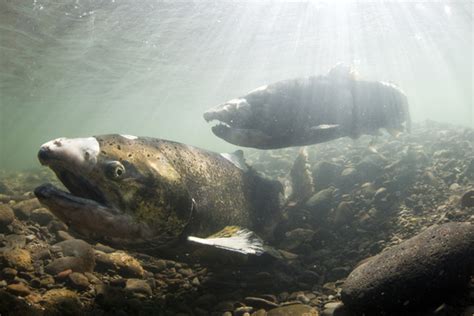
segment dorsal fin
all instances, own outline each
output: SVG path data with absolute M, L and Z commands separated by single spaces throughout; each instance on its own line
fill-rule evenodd
M 243 151 L 241 150 L 236 150 L 235 152 L 231 153 L 221 153 L 220 155 L 229 161 L 233 164 L 238 168 L 244 171 L 248 171 L 248 167 L 246 163 L 244 158 Z

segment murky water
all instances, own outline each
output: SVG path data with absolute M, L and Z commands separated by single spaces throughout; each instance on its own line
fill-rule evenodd
M 468 2 L 395 2 L 375 3 L 371 1 L 303 2 L 270 1 L 266 2 L 196 1 L 77 1 L 3 0 L 0 5 L 1 68 L 0 72 L 1 104 L 0 164 L 3 168 L 14 169 L 37 166 L 36 153 L 38 146 L 48 140 L 62 136 L 84 136 L 115 132 L 171 139 L 215 150 L 228 151 L 233 147 L 214 136 L 201 115 L 208 108 L 267 83 L 296 77 L 323 74 L 338 61 L 354 65 L 362 77 L 372 80 L 382 80 L 396 82 L 408 95 L 414 120 L 431 119 L 472 126 L 472 5 Z

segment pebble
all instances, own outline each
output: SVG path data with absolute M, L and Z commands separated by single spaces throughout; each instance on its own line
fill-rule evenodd
M 147 296 L 151 296 L 152 294 L 152 290 L 150 286 L 145 280 L 135 279 L 127 279 L 125 289 L 131 292 L 136 293 L 142 294 Z
M 117 251 L 109 254 L 107 254 L 96 250 L 95 255 L 99 268 L 106 269 L 116 269 L 119 274 L 125 277 L 138 277 L 142 278 L 144 275 L 144 270 L 139 261 L 134 258 L 126 253 L 121 251 Z
M 325 217 L 331 208 L 332 207 L 333 197 L 335 190 L 333 186 L 328 188 L 320 191 L 313 195 L 306 203 L 306 207 L 314 212 L 315 212 L 315 217 Z
M 48 209 L 44 208 L 40 208 L 32 211 L 30 215 L 30 219 L 34 221 L 43 226 L 45 226 L 49 224 L 54 218 L 54 216 Z
M 16 284 L 11 284 L 7 286 L 7 291 L 8 291 L 13 294 L 19 296 L 25 296 L 29 295 L 31 291 L 30 290 L 27 285 L 26 285 L 22 283 L 14 283 Z
M 12 234 L 5 236 L 5 247 L 8 248 L 21 248 L 25 247 L 26 243 L 26 236 L 22 235 L 15 234 Z
M 26 200 L 22 201 L 21 201 L 13 205 L 12 207 L 15 214 L 19 219 L 28 219 L 30 216 L 33 210 L 41 208 L 42 206 L 38 200 L 38 199 L 34 198 Z
M 290 251 L 293 250 L 302 244 L 311 241 L 315 233 L 313 230 L 301 228 L 296 228 L 296 229 L 289 231 L 285 233 L 285 237 L 283 241 L 280 245 L 281 248 L 285 249 Z
M 269 316 L 281 316 L 296 315 L 319 316 L 319 313 L 317 309 L 308 305 L 300 304 L 291 304 L 293 305 L 289 305 L 275 308 L 268 311 L 266 315 Z
M 93 272 L 93 266 L 88 262 L 82 258 L 68 256 L 53 260 L 53 261 L 44 267 L 45 271 L 52 275 L 56 275 L 63 271 L 68 270 L 79 272 Z
M 40 286 L 43 287 L 47 288 L 54 284 L 55 284 L 55 279 L 50 275 L 44 275 L 40 280 Z
M 77 294 L 73 291 L 62 288 L 60 289 L 51 289 L 41 296 L 45 306 L 49 311 L 53 315 L 83 315 L 83 306 L 79 299 Z
M 278 304 L 277 304 L 273 302 L 262 298 L 254 297 L 247 297 L 243 300 L 246 305 L 254 307 L 256 309 L 264 309 L 266 310 L 278 307 Z
M 107 245 L 101 244 L 102 243 L 97 243 L 94 247 L 94 249 L 101 251 L 105 253 L 111 253 L 116 251 L 115 249 Z
M 72 236 L 67 232 L 62 230 L 58 230 L 56 233 L 57 238 L 62 241 L 63 241 L 71 240 L 76 239 Z
M 346 311 L 342 302 L 329 302 L 324 305 L 324 308 L 321 314 L 321 316 L 349 316 L 349 315 Z
M 2 276 L 7 280 L 11 280 L 15 278 L 15 277 L 18 273 L 19 272 L 15 269 L 7 267 L 5 267 L 2 271 Z
M 7 231 L 7 226 L 13 222 L 15 218 L 13 210 L 8 205 L 4 204 L 0 204 L 0 232 L 4 232 Z
M 342 201 L 337 207 L 334 213 L 333 221 L 335 225 L 344 225 L 348 224 L 352 221 L 354 217 L 354 213 L 351 202 Z
M 29 271 L 33 270 L 33 267 L 30 253 L 27 250 L 15 248 L 16 249 L 11 249 L 4 251 L 3 257 L 7 265 L 18 270 Z
M 314 185 L 316 190 L 318 191 L 326 188 L 333 184 L 335 184 L 337 180 L 337 176 L 342 172 L 342 166 L 326 161 L 322 161 L 316 164 L 312 172 Z
M 246 314 L 251 314 L 254 310 L 255 309 L 251 306 L 242 306 L 235 309 L 233 314 L 235 315 L 233 316 L 244 316 Z
M 83 290 L 89 287 L 89 281 L 87 277 L 84 274 L 76 272 L 71 272 L 68 277 L 71 283 L 74 287 L 80 290 Z

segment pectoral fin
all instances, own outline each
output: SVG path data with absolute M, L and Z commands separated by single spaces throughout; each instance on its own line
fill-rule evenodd
M 238 150 L 232 153 L 221 153 L 220 155 L 231 162 L 233 164 L 238 168 L 244 171 L 244 172 L 248 171 L 248 167 L 246 163 L 244 157 L 243 152 L 242 150 Z
M 188 237 L 188 241 L 199 244 L 214 247 L 244 254 L 260 255 L 265 252 L 263 242 L 264 241 L 252 231 L 236 226 L 226 226 L 224 229 L 206 238 L 202 238 L 191 236 Z
M 329 141 L 340 137 L 345 136 L 343 130 L 340 125 L 336 124 L 320 124 L 322 125 L 313 126 L 307 131 L 307 135 L 311 138 L 314 143 L 319 143 Z

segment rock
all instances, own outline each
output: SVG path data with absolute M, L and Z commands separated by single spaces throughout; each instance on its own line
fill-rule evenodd
M 63 271 L 70 269 L 74 272 L 93 272 L 95 265 L 95 258 L 92 246 L 80 239 L 72 239 L 57 243 L 53 247 L 60 248 L 65 257 L 59 258 L 54 260 L 45 267 L 45 270 L 50 274 L 55 275 Z
M 316 308 L 312 307 L 308 305 L 298 304 L 293 304 L 291 305 L 283 306 L 269 310 L 266 315 L 269 316 L 277 316 L 302 315 L 315 316 L 319 316 L 319 313 Z
M 30 219 L 34 221 L 43 226 L 45 226 L 49 224 L 54 218 L 53 214 L 48 210 L 45 208 L 38 208 L 40 209 L 36 209 L 31 212 Z
M 11 294 L 7 291 L 1 290 L 0 293 L 0 315 L 19 315 L 38 316 L 42 316 L 44 315 L 43 311 L 36 306 L 34 306 L 24 299 Z
M 326 217 L 328 213 L 332 206 L 333 197 L 335 190 L 333 186 L 328 188 L 320 191 L 313 195 L 306 203 L 307 208 L 313 211 L 315 217 L 319 218 L 320 217 Z
M 7 286 L 7 291 L 8 291 L 14 295 L 19 296 L 25 296 L 29 295 L 31 291 L 30 290 L 25 284 L 21 283 L 14 283 L 16 284 L 11 284 Z
M 461 198 L 461 207 L 465 208 L 470 207 L 474 207 L 474 190 L 470 190 L 463 194 Z
M 166 269 L 167 265 L 165 260 L 160 259 L 156 261 L 155 261 L 153 265 L 156 272 L 160 272 Z
M 336 180 L 338 175 L 342 172 L 342 166 L 330 162 L 324 161 L 320 161 L 314 168 L 312 172 L 314 185 L 317 192 L 328 187 L 332 185 L 336 184 Z
M 235 309 L 233 314 L 235 315 L 233 316 L 237 316 L 250 315 L 254 310 L 254 308 L 250 306 L 242 306 Z
M 288 250 L 292 250 L 304 243 L 307 242 L 311 241 L 315 233 L 311 230 L 309 229 L 297 228 L 293 230 L 285 233 L 285 237 L 283 241 L 280 245 L 281 248 Z
M 67 232 L 63 230 L 58 230 L 56 233 L 57 238 L 62 241 L 71 240 L 76 239 L 72 236 Z
M 6 267 L 2 270 L 2 275 L 4 279 L 9 280 L 13 280 L 18 273 L 18 271 L 12 268 Z
M 329 302 L 331 303 L 326 303 L 324 306 L 324 310 L 322 311 L 321 316 L 349 316 L 342 302 Z
M 48 291 L 42 296 L 42 300 L 46 309 L 47 309 L 49 315 L 83 315 L 83 306 L 75 292 L 66 289 L 60 288 L 62 289 L 53 289 Z
M 90 283 L 93 284 L 102 284 L 102 281 L 92 273 L 88 272 L 85 272 L 84 274 L 87 278 Z
M 25 247 L 26 243 L 26 236 L 22 235 L 12 234 L 5 236 L 5 244 L 6 248 L 12 248 L 10 249 L 17 248 L 21 248 Z
M 138 277 L 142 278 L 144 275 L 144 270 L 140 263 L 134 258 L 122 251 L 118 251 L 108 254 L 98 251 L 96 251 L 96 257 L 98 265 L 98 268 L 107 269 L 116 269 L 119 274 L 125 277 Z
M 70 270 L 76 272 L 93 272 L 93 266 L 88 262 L 82 258 L 76 257 L 68 256 L 53 260 L 52 262 L 45 266 L 45 271 L 52 275 L 56 275 L 65 270 Z
M 94 249 L 101 251 L 105 253 L 111 253 L 116 251 L 115 249 L 109 246 L 99 243 L 97 243 L 94 247 Z
M 68 230 L 68 228 L 66 224 L 58 220 L 52 220 L 47 226 L 49 231 L 55 233 L 56 233 L 61 230 L 64 231 Z
M 52 285 L 56 283 L 55 282 L 54 278 L 50 275 L 46 274 L 45 276 L 40 279 L 40 286 L 43 287 L 48 288 Z
M 0 204 L 0 232 L 4 232 L 7 231 L 7 226 L 12 223 L 15 218 L 13 210 L 8 205 L 4 204 Z
M 31 213 L 33 210 L 41 208 L 42 206 L 38 200 L 38 199 L 34 198 L 26 200 L 22 201 L 21 201 L 13 205 L 13 210 L 16 216 L 20 219 L 27 219 L 30 217 Z
M 272 309 L 278 307 L 278 304 L 277 304 L 273 302 L 262 298 L 252 297 L 247 297 L 243 300 L 246 305 L 254 307 L 256 309 L 263 309 L 267 310 Z
M 135 279 L 128 279 L 126 282 L 125 290 L 129 291 L 133 293 L 137 293 L 142 294 L 147 296 L 151 296 L 152 294 L 152 290 L 150 286 L 145 280 Z
M 258 310 L 255 312 L 250 315 L 252 316 L 266 316 L 267 314 L 267 312 L 263 309 L 259 309 L 261 310 Z
M 458 222 L 452 222 L 447 224 L 431 226 L 421 233 L 369 259 L 354 269 L 345 281 L 342 292 L 342 300 L 347 308 L 358 312 L 377 313 L 388 311 L 398 311 L 402 312 L 439 304 L 445 300 L 449 295 L 466 286 L 474 266 L 474 224 Z
M 347 189 L 351 189 L 354 185 L 360 181 L 360 177 L 359 173 L 355 168 L 349 167 L 343 170 L 340 175 L 338 179 L 338 187 L 347 190 Z
M 380 177 L 383 173 L 383 167 L 385 163 L 381 156 L 376 154 L 366 156 L 357 164 L 355 168 L 363 181 L 372 181 Z
M 92 259 L 94 258 L 94 254 L 92 246 L 86 242 L 80 239 L 72 239 L 70 240 L 66 240 L 55 244 L 55 246 L 60 247 L 62 251 L 65 256 L 82 257 L 89 257 Z
M 87 277 L 84 274 L 76 272 L 73 272 L 68 275 L 69 279 L 69 280 L 74 287 L 80 290 L 81 290 L 85 289 L 89 287 L 89 281 Z
M 9 249 L 5 250 L 3 256 L 7 266 L 14 268 L 21 271 L 29 271 L 33 270 L 33 267 L 30 253 L 27 250 L 15 248 L 16 249 Z
M 351 203 L 350 202 L 342 201 L 337 207 L 335 211 L 334 210 L 333 223 L 338 226 L 341 225 L 346 225 L 353 221 L 354 217 L 354 211 Z

